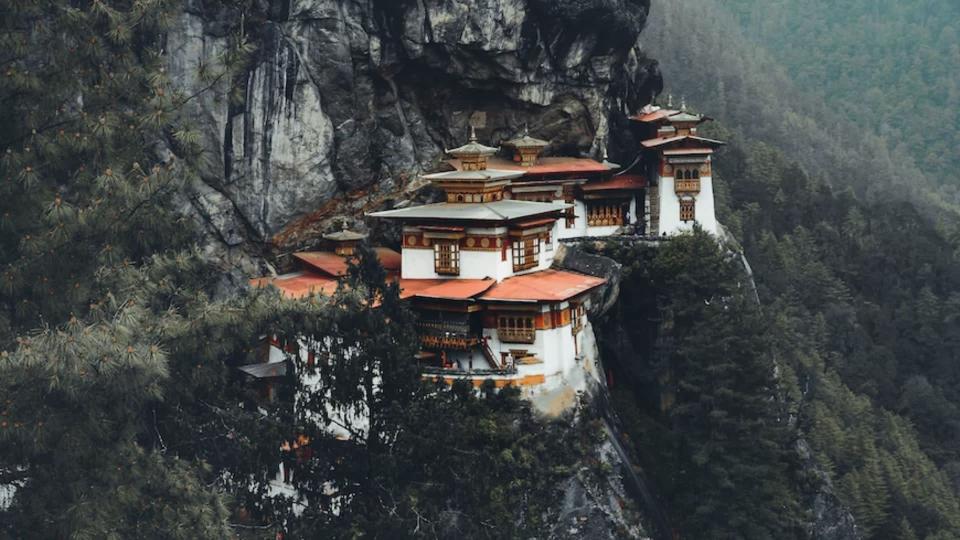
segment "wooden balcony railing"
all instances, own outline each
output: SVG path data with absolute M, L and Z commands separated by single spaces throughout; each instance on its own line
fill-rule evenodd
M 700 183 L 700 179 L 685 179 L 683 180 L 676 180 L 675 185 L 675 193 L 699 193 L 701 189 Z
M 511 343 L 534 343 L 536 336 L 536 329 L 503 328 L 498 328 L 498 334 L 500 341 Z

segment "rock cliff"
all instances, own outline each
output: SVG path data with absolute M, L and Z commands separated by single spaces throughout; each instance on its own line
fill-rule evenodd
M 166 50 L 171 76 L 192 98 L 187 112 L 201 132 L 206 158 L 201 177 L 184 200 L 184 208 L 203 224 L 209 246 L 256 254 L 262 246 L 302 243 L 315 230 L 341 218 L 351 219 L 361 210 L 405 187 L 411 177 L 436 165 L 444 149 L 464 140 L 469 122 L 477 126 L 481 139 L 495 143 L 518 132 L 524 125 L 553 143 L 548 153 L 592 153 L 625 111 L 637 109 L 662 87 L 657 63 L 645 57 L 638 42 L 649 8 L 649 0 L 260 0 L 242 15 L 216 0 L 190 0 L 168 35 Z M 199 73 L 227 49 L 241 31 L 256 51 L 241 75 L 212 82 Z

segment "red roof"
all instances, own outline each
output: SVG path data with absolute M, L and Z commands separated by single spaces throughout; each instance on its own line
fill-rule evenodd
M 650 113 L 640 114 L 630 117 L 631 120 L 648 123 L 665 119 L 680 112 L 679 110 L 665 109 L 661 109 Z
M 605 181 L 586 183 L 582 188 L 584 192 L 619 190 L 630 190 L 641 189 L 647 186 L 647 180 L 643 176 L 637 175 L 620 175 Z
M 292 299 L 304 298 L 313 294 L 333 294 L 336 290 L 339 283 L 336 279 L 311 271 L 306 271 L 282 275 L 274 278 L 267 277 L 251 279 L 250 284 L 255 287 L 260 288 L 271 286 L 277 287 L 285 298 Z
M 496 282 L 491 279 L 449 279 L 445 280 L 431 279 L 402 279 L 400 283 L 401 291 L 401 298 L 405 299 L 413 297 L 452 300 L 465 300 L 473 298 L 490 289 Z
M 531 302 L 542 301 L 563 301 L 579 295 L 605 283 L 604 279 L 566 271 L 554 270 L 546 270 L 508 278 L 493 287 L 480 298 L 484 300 L 499 301 Z
M 348 266 L 346 257 L 330 252 L 302 252 L 294 253 L 294 257 L 316 270 L 335 277 L 340 277 L 346 275 Z M 401 254 L 389 248 L 378 247 L 374 249 L 381 264 L 386 270 L 391 271 L 399 270 L 401 265 Z
M 400 253 L 392 249 L 383 247 L 373 248 L 378 257 L 378 260 L 385 270 L 390 271 L 399 271 L 401 267 L 402 257 Z

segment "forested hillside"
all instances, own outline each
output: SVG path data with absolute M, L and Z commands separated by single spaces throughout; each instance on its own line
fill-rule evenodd
M 334 92 L 335 135 L 321 130 L 326 156 L 346 148 L 337 190 L 388 186 L 439 154 L 452 125 L 464 126 L 468 118 L 431 107 L 451 94 L 462 109 L 511 108 L 503 125 L 544 114 L 557 132 L 575 122 L 571 139 L 591 141 L 603 114 L 559 97 L 544 110 L 532 103 L 581 86 L 585 102 L 642 104 L 660 83 L 655 64 L 633 48 L 646 1 L 530 1 L 530 19 L 504 16 L 478 34 L 427 35 L 409 2 L 374 1 L 365 23 L 384 30 L 366 37 L 338 2 L 316 2 L 289 26 L 291 2 L 213 1 L 183 19 L 180 2 L 80 2 L 0 0 L 0 55 L 0 501 L 0 538 L 516 538 L 585 536 L 568 508 L 582 509 L 593 491 L 593 514 L 628 516 L 629 522 L 601 528 L 600 538 L 646 535 L 632 502 L 600 495 L 615 471 L 599 452 L 607 433 L 589 407 L 555 420 L 541 418 L 511 390 L 423 384 L 411 359 L 418 347 L 411 314 L 369 250 L 362 247 L 335 297 L 284 301 L 274 292 L 230 287 L 223 253 L 261 258 L 251 244 L 266 240 L 218 187 L 232 177 L 233 122 L 259 137 L 246 115 L 262 89 L 291 128 L 279 146 L 304 140 L 295 106 L 305 90 Z M 955 185 L 956 105 L 954 6 L 945 2 L 770 3 L 741 0 L 657 0 L 642 45 L 664 70 L 668 92 L 718 119 L 708 133 L 730 144 L 716 156 L 719 219 L 736 239 L 728 250 L 702 232 L 650 246 L 636 239 L 592 247 L 623 264 L 619 303 L 595 326 L 614 385 L 611 409 L 644 470 L 649 500 L 682 538 L 823 538 L 817 497 L 831 487 L 865 538 L 945 540 L 960 537 L 960 227 L 928 185 Z M 299 357 L 289 335 L 325 336 L 310 362 L 288 362 L 283 399 L 267 404 L 235 368 L 257 361 L 263 336 L 282 338 L 290 358 Z M 319 55 L 316 72 L 279 62 L 278 43 L 294 40 L 277 28 L 310 29 L 300 41 L 339 53 L 337 63 Z M 186 88 L 172 76 L 165 55 L 175 28 L 203 55 Z M 332 411 L 362 413 L 370 422 L 343 441 L 317 427 Z M 277 196 L 292 206 L 322 200 L 338 212 L 361 211 L 336 199 L 304 199 L 297 183 Z M 265 72 L 298 81 L 280 91 L 242 86 Z M 599 13 L 617 26 L 600 40 L 579 22 Z M 530 74 L 516 51 L 536 52 L 549 71 Z M 271 489 L 282 464 L 298 497 Z M 265 178 L 272 158 L 251 151 L 246 157 Z M 321 378 L 329 394 L 305 391 L 300 375 Z M 256 183 L 238 189 L 257 208 L 265 200 Z M 489 2 L 449 2 L 472 13 Z M 509 16 L 529 3 L 504 2 Z M 336 183 L 332 172 L 310 188 Z M 403 54 L 421 54 L 412 70 Z M 223 126 L 203 114 L 224 113 Z M 901 126 L 902 107 L 916 112 Z M 878 70 L 880 80 L 856 76 Z M 755 270 L 747 274 L 739 249 Z
M 916 159 L 921 174 L 931 181 L 947 187 L 955 203 L 960 183 L 958 148 L 960 144 L 960 38 L 960 4 L 950 0 L 928 0 L 910 1 L 882 0 L 775 2 L 752 0 L 733 0 L 724 3 L 740 20 L 749 37 L 762 44 L 788 73 L 800 90 L 821 102 L 836 114 L 878 133 L 895 152 L 907 153 Z
M 914 166 L 905 146 L 887 154 L 885 140 L 874 135 L 801 90 L 802 84 L 768 52 L 739 33 L 739 22 L 722 2 L 657 2 L 650 30 L 651 48 L 663 63 L 668 90 L 719 119 L 710 133 L 731 143 L 717 160 L 722 183 L 721 221 L 736 235 L 753 267 L 763 312 L 772 323 L 770 335 L 782 368 L 781 384 L 797 401 L 797 426 L 830 476 L 842 501 L 854 512 L 860 529 L 869 538 L 953 538 L 960 534 L 960 454 L 960 393 L 960 353 L 956 339 L 960 317 L 960 271 L 954 221 L 948 213 L 930 213 L 931 198 L 909 188 Z M 808 18 L 836 16 L 808 6 Z M 795 4 L 777 3 L 778 8 L 793 9 Z M 864 7 L 864 18 L 877 16 Z

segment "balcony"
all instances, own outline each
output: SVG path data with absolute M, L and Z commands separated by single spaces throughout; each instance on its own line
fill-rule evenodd
M 679 179 L 675 181 L 675 193 L 699 193 L 701 190 L 699 179 L 685 179 L 681 180 Z
M 536 334 L 536 330 L 532 328 L 498 328 L 498 336 L 501 342 L 510 343 L 523 343 L 532 344 L 535 342 Z

